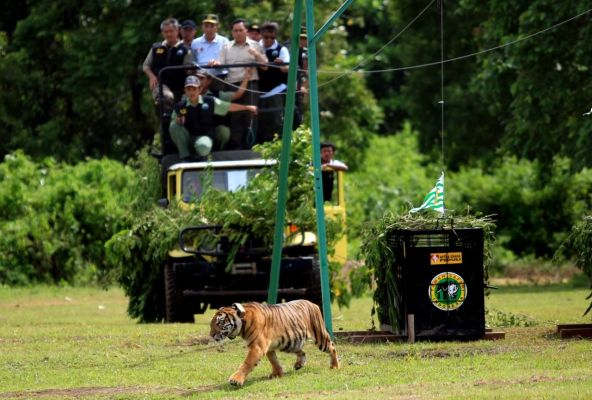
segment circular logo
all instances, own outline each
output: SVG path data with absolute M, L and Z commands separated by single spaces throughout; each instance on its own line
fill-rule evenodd
M 448 311 L 458 309 L 463 303 L 467 295 L 467 288 L 464 279 L 458 274 L 451 272 L 444 272 L 435 276 L 432 280 L 429 287 L 429 294 L 432 304 L 437 308 L 441 310 Z
M 201 110 L 207 111 L 209 109 L 209 105 L 207 103 L 203 103 L 201 107 L 203 109 Z

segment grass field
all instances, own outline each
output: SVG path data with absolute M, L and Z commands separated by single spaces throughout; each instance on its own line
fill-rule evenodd
M 537 399 L 592 399 L 592 340 L 561 340 L 555 334 L 555 324 L 592 322 L 590 316 L 581 317 L 589 301 L 585 299 L 590 290 L 563 285 L 505 287 L 493 292 L 486 301 L 489 321 L 503 327 L 507 337 L 499 341 L 394 343 L 375 345 L 354 345 L 342 341 L 337 343 L 342 366 L 341 370 L 329 370 L 329 357 L 309 344 L 305 347 L 309 363 L 301 370 L 293 371 L 294 356 L 281 353 L 280 359 L 287 374 L 281 379 L 268 380 L 270 365 L 264 359 L 250 376 L 244 388 L 236 389 L 225 383 L 247 354 L 244 343 L 239 339 L 217 346 L 208 343 L 210 312 L 198 317 L 196 324 L 138 324 L 128 318 L 126 311 L 127 301 L 120 289 L 51 288 L 12 289 L 0 287 L 0 398 L 166 398 L 189 397 L 203 398 L 374 399 L 528 398 Z M 364 330 L 370 327 L 371 298 L 355 299 L 350 308 L 333 311 L 335 331 Z

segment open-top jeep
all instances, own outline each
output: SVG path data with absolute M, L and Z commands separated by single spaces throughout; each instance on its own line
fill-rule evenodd
M 222 227 L 217 225 L 190 226 L 181 231 L 179 237 L 179 247 L 169 251 L 164 270 L 164 285 L 167 322 L 192 322 L 195 314 L 204 313 L 208 307 L 216 308 L 233 302 L 254 301 L 263 301 L 267 300 L 271 263 L 272 249 L 246 234 L 247 240 L 238 249 L 232 246 L 230 239 L 221 232 Z M 164 170 L 163 181 L 166 185 L 167 200 L 188 208 L 204 191 L 204 184 L 222 191 L 236 191 L 244 187 L 255 176 L 276 162 L 261 158 L 251 151 L 212 153 L 212 161 L 196 162 L 161 163 Z M 304 298 L 321 305 L 320 266 L 316 246 L 316 234 L 312 232 L 302 232 L 289 223 L 284 235 L 284 244 L 281 261 L 278 301 Z M 325 198 L 325 211 L 328 218 L 338 218 L 345 222 L 345 209 L 343 189 L 343 172 L 326 169 L 323 173 Z M 345 262 L 347 245 L 345 235 L 337 242 L 331 261 Z

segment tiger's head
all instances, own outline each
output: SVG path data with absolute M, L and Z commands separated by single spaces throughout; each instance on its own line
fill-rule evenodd
M 243 318 L 245 314 L 245 311 L 242 305 L 238 303 L 234 303 L 231 307 L 223 307 L 218 310 L 212 319 L 210 325 L 210 335 L 216 342 L 221 341 L 225 338 L 233 339 L 240 334 L 243 324 Z

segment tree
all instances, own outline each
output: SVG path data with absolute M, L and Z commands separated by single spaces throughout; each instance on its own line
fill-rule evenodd
M 227 33 L 231 21 L 240 15 L 261 22 L 268 19 L 280 22 L 284 34 L 290 32 L 293 0 L 253 1 L 223 0 L 210 5 L 195 1 L 172 0 L 167 2 L 111 0 L 94 0 L 85 2 L 36 0 L 21 8 L 8 4 L 1 20 L 0 52 L 0 155 L 19 149 L 36 158 L 48 155 L 71 162 L 85 158 L 106 156 L 124 160 L 153 140 L 158 124 L 141 65 L 152 43 L 161 39 L 158 28 L 161 21 L 170 16 L 199 20 L 206 13 L 215 12 L 221 16 L 221 31 Z M 333 9 L 331 2 L 320 2 L 315 9 L 319 26 Z M 344 114 L 340 127 L 351 124 L 351 115 Z M 357 115 L 362 126 L 372 126 L 363 120 L 368 117 Z M 355 141 L 356 147 L 363 151 L 365 141 Z M 349 132 L 330 133 L 350 137 Z M 331 62 L 333 55 L 327 55 L 327 61 Z M 329 36 L 325 40 L 328 44 L 333 38 Z M 331 121 L 341 121 L 342 115 Z M 362 81 L 357 84 L 364 91 Z
M 592 140 L 589 134 L 592 123 L 592 118 L 583 118 L 582 114 L 592 106 L 589 95 L 592 84 L 589 67 L 592 61 L 592 45 L 589 40 L 592 30 L 590 22 L 592 17 L 589 13 L 550 31 L 507 47 L 500 51 L 488 53 L 479 58 L 481 72 L 473 77 L 473 85 L 481 91 L 492 115 L 496 116 L 502 124 L 502 145 L 504 150 L 512 154 L 542 161 L 549 166 L 554 156 L 558 154 L 574 157 L 574 169 L 592 165 L 587 152 Z M 478 38 L 481 48 L 488 48 L 519 39 L 557 24 L 589 9 L 589 2 L 578 0 L 559 1 L 543 0 L 524 2 L 490 1 L 486 3 L 471 0 L 463 2 L 464 9 L 473 9 L 490 16 L 481 24 Z

